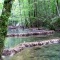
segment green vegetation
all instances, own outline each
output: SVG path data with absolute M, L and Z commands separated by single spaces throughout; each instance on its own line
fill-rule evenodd
M 12 6 L 11 2 L 13 2 L 13 0 L 9 1 L 10 0 L 5 0 L 3 6 L 2 13 L 0 17 L 0 60 L 2 60 L 2 57 L 1 57 L 4 45 L 4 41 L 7 33 L 7 28 L 8 22 L 7 24 L 8 20 L 8 19 L 10 15 Z
M 24 25 L 26 27 L 39 27 L 37 28 L 41 27 L 45 27 L 49 29 L 54 29 L 55 30 L 57 28 L 59 28 L 59 26 L 54 27 L 56 26 L 55 25 L 56 22 L 57 24 L 58 25 L 60 24 L 59 22 L 58 24 L 57 21 L 58 20 L 60 20 L 60 6 L 59 8 L 60 4 L 60 1 L 58 0 L 15 0 L 12 7 L 11 12 L 11 16 L 9 18 L 9 22 L 8 20 L 9 25 L 13 24 L 11 25 L 16 25 L 18 23 L 20 23 L 20 25 Z M 2 8 L 2 4 L 1 2 L 0 8 Z M 15 23 L 15 22 L 16 22 L 17 23 Z
M 60 27 L 56 26 L 55 28 L 55 24 L 56 22 L 58 26 L 59 24 L 60 26 L 60 23 L 57 23 L 57 19 L 58 20 L 60 20 L 60 6 L 59 8 L 60 4 L 60 1 L 58 0 L 15 0 L 15 2 L 13 4 L 11 15 L 9 19 L 9 23 L 11 20 L 11 24 L 13 24 L 14 20 L 16 22 L 17 20 L 17 23 L 15 25 L 18 23 L 20 23 L 20 25 L 24 25 L 26 27 L 39 27 L 37 28 L 41 27 L 45 27 L 49 29 L 54 29 L 55 31 L 55 29 Z
M 25 28 L 29 27 L 27 28 L 34 27 L 39 27 L 37 28 L 43 27 L 49 29 L 56 30 L 60 30 L 60 0 L 0 0 L 4 2 L 0 3 L 0 59 L 2 60 L 1 57 L 2 51 L 4 46 L 4 42 L 7 32 L 7 26 L 12 25 L 16 26 L 18 23 L 22 26 L 27 27 Z

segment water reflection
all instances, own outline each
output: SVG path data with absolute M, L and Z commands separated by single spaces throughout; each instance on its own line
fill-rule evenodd
M 55 46 L 57 45 L 49 46 L 51 47 L 47 46 L 43 47 L 42 49 L 40 48 L 41 49 L 38 48 L 34 49 L 33 47 L 32 50 L 28 49 L 21 52 L 24 52 L 20 54 L 24 55 L 26 55 L 24 54 L 28 51 L 26 50 L 30 50 L 32 52 L 30 53 L 28 53 L 29 55 L 27 55 L 32 57 L 28 58 L 29 57 L 24 58 L 26 59 L 26 58 L 30 60 L 32 59 L 35 60 L 33 59 L 37 60 L 41 60 L 39 59 L 44 60 L 44 59 L 49 60 L 57 60 L 58 59 L 59 60 L 60 56 L 59 52 L 60 54 L 60 45 L 57 44 L 58 47 Z M 38 41 L 42 40 L 46 40 L 54 38 L 54 39 L 60 37 L 60 33 L 56 33 L 52 36 L 48 36 L 44 37 L 45 36 L 39 37 L 34 36 L 28 37 L 7 37 L 5 41 L 5 48 L 7 48 L 7 49 L 15 46 L 21 43 L 28 42 Z M 7 56 L 6 57 L 4 60 L 11 60 L 11 57 Z M 34 55 L 35 56 L 31 56 L 31 54 L 32 53 L 34 53 Z M 34 51 L 35 52 L 33 52 L 33 51 Z M 51 54 L 51 55 L 50 56 L 50 54 Z M 15 60 L 15 59 L 14 58 L 14 60 Z
M 35 37 L 37 36 L 25 37 L 7 37 L 5 41 L 5 48 L 8 48 L 13 47 L 21 43 L 27 42 L 31 42 L 43 40 L 46 40 L 54 38 L 54 39 L 60 37 L 60 33 L 56 33 L 52 36 L 46 36 L 38 37 L 40 36 Z

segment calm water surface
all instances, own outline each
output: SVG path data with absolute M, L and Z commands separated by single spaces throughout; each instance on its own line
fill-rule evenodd
M 21 52 L 23 52 L 22 55 L 20 54 L 22 56 L 26 55 L 25 56 L 25 58 L 21 60 L 28 60 L 26 59 L 31 60 L 60 60 L 60 44 L 53 44 L 55 45 L 51 45 L 40 48 L 30 48 L 32 49 L 29 48 L 23 51 Z M 45 36 L 39 37 L 34 36 L 30 37 L 10 37 L 6 38 L 5 43 L 5 48 L 8 48 L 13 47 L 20 43 L 27 42 L 39 41 L 46 40 L 54 38 L 59 38 L 60 37 L 60 33 L 58 32 L 57 34 L 57 31 L 54 35 L 50 36 L 47 36 L 43 37 Z M 9 56 L 9 58 L 5 57 L 8 58 L 4 60 L 9 60 L 7 59 L 11 60 Z M 13 56 L 13 60 L 14 60 L 17 58 L 14 57 Z M 26 51 L 30 50 L 30 53 Z M 26 54 L 26 53 L 28 53 L 28 58 Z M 32 54 L 33 52 L 33 56 Z M 17 57 L 17 55 L 15 56 Z M 30 58 L 30 56 L 31 56 L 31 57 Z M 14 58 L 15 58 L 15 59 L 14 59 Z

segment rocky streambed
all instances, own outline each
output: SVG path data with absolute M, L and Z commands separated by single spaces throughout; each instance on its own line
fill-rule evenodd
M 42 41 L 36 42 L 38 41 L 34 42 L 31 42 L 21 43 L 13 48 L 8 49 L 4 49 L 3 52 L 2 56 L 11 56 L 15 55 L 15 54 L 20 52 L 26 48 L 34 47 L 39 46 L 40 47 L 45 46 L 51 44 L 53 44 L 60 43 L 60 38 L 56 39 L 54 39 Z
M 26 29 L 22 32 L 23 31 L 16 33 L 17 32 L 11 33 L 13 32 L 7 33 L 7 37 L 13 37 L 17 36 L 18 37 L 27 36 L 40 35 L 51 35 L 55 32 L 52 30 L 40 30 L 34 29 L 30 30 Z

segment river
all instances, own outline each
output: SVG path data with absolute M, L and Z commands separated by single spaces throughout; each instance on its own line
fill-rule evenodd
M 28 59 L 28 60 L 59 60 L 60 57 L 60 54 L 59 54 L 60 53 L 60 48 L 59 48 L 60 46 L 59 44 L 50 45 L 46 47 L 44 47 L 40 49 L 40 48 L 32 48 L 31 49 L 29 48 L 27 50 L 25 50 L 23 52 L 21 52 L 21 54 L 19 55 L 24 56 L 24 54 L 26 54 L 25 51 L 27 52 L 27 51 L 30 51 L 31 53 L 28 52 L 27 54 L 29 55 L 29 57 L 30 57 L 30 55 L 33 53 L 34 55 L 33 57 L 29 58 L 26 56 L 26 58 L 21 60 L 27 60 Z M 7 49 L 13 47 L 21 43 L 25 43 L 25 42 L 41 41 L 41 40 L 49 40 L 49 39 L 55 39 L 55 38 L 59 38 L 60 37 L 60 33 L 59 32 L 54 33 L 52 36 L 42 36 L 40 37 L 38 36 L 36 37 L 36 36 L 29 36 L 29 37 L 7 37 L 5 41 L 5 48 L 7 48 Z M 11 60 L 10 57 L 6 57 L 6 59 L 3 60 Z M 14 57 L 13 60 L 14 60 Z M 31 50 L 33 50 L 31 51 Z M 45 52 L 43 53 L 43 52 Z M 52 53 L 50 54 L 50 53 Z M 46 58 L 44 59 L 44 58 Z M 35 52 L 34 52 L 35 51 Z M 24 53 L 23 52 L 24 52 Z M 21 54 L 22 54 L 22 55 Z

